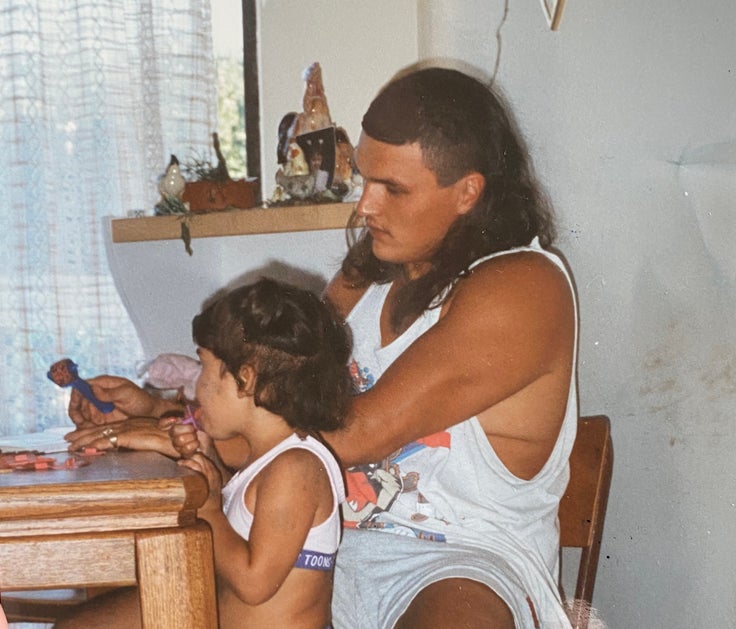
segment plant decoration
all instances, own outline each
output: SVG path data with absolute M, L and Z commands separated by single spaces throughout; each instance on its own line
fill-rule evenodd
M 210 162 L 195 152 L 183 167 L 185 173 L 189 181 L 210 181 L 223 182 L 231 180 L 226 163 L 226 161 L 221 151 L 218 133 L 213 133 L 213 146 L 217 159 L 217 165 L 213 167 Z
M 256 183 L 243 180 L 231 180 L 225 159 L 221 151 L 218 133 L 212 133 L 213 145 L 218 164 L 213 166 L 204 158 L 196 153 L 182 166 L 173 154 L 166 171 L 159 181 L 158 187 L 162 197 L 155 207 L 155 215 L 179 215 L 181 224 L 181 237 L 188 255 L 192 255 L 189 221 L 193 212 L 229 209 L 234 207 L 245 208 L 254 206 Z

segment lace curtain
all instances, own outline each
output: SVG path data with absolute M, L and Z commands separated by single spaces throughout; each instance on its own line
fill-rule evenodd
M 110 276 L 105 255 L 105 216 L 125 216 L 132 208 L 151 211 L 158 198 L 156 183 L 174 153 L 183 161 L 190 156 L 210 156 L 211 132 L 216 129 L 216 94 L 209 0 L 6 0 L 0 8 L 0 292 L 0 343 L 3 349 L 0 383 L 0 435 L 30 432 L 68 423 L 66 412 L 69 390 L 58 388 L 45 377 L 51 363 L 66 356 L 78 363 L 82 377 L 108 372 L 135 378 L 135 366 L 144 354 Z

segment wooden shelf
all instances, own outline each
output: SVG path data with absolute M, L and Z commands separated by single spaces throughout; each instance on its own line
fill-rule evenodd
M 264 209 L 260 208 L 201 213 L 192 213 L 186 216 L 192 238 L 304 231 L 334 229 L 344 229 L 354 206 L 351 202 L 313 205 L 289 206 Z M 181 239 L 181 226 L 182 216 L 154 216 L 148 217 L 112 219 L 112 242 L 117 243 L 177 239 Z

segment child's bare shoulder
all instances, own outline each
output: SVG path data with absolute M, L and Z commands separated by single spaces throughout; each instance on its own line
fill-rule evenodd
M 272 476 L 284 479 L 291 477 L 297 479 L 313 480 L 319 477 L 327 477 L 327 471 L 324 462 L 320 456 L 312 450 L 297 446 L 284 451 L 277 455 L 268 465 L 263 471 Z

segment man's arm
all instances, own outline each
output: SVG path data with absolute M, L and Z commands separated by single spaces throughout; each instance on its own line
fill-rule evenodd
M 357 287 L 349 281 L 340 270 L 334 277 L 325 289 L 324 296 L 333 306 L 342 320 L 346 319 L 350 312 L 365 292 L 368 287 Z
M 508 441 L 516 446 L 508 448 L 511 460 L 503 460 L 512 469 L 541 467 L 557 435 L 564 413 L 573 360 L 575 325 L 574 306 L 570 287 L 563 273 L 548 259 L 536 253 L 519 253 L 495 258 L 477 267 L 469 277 L 459 282 L 438 323 L 412 344 L 383 375 L 372 389 L 354 398 L 345 429 L 324 435 L 346 465 L 378 461 L 400 447 L 418 438 L 443 430 L 477 414 L 490 440 Z M 344 312 L 345 306 L 337 303 L 337 308 Z M 526 461 L 531 449 L 533 461 Z M 338 291 L 329 296 L 342 297 Z M 503 414 L 493 411 L 503 408 Z

